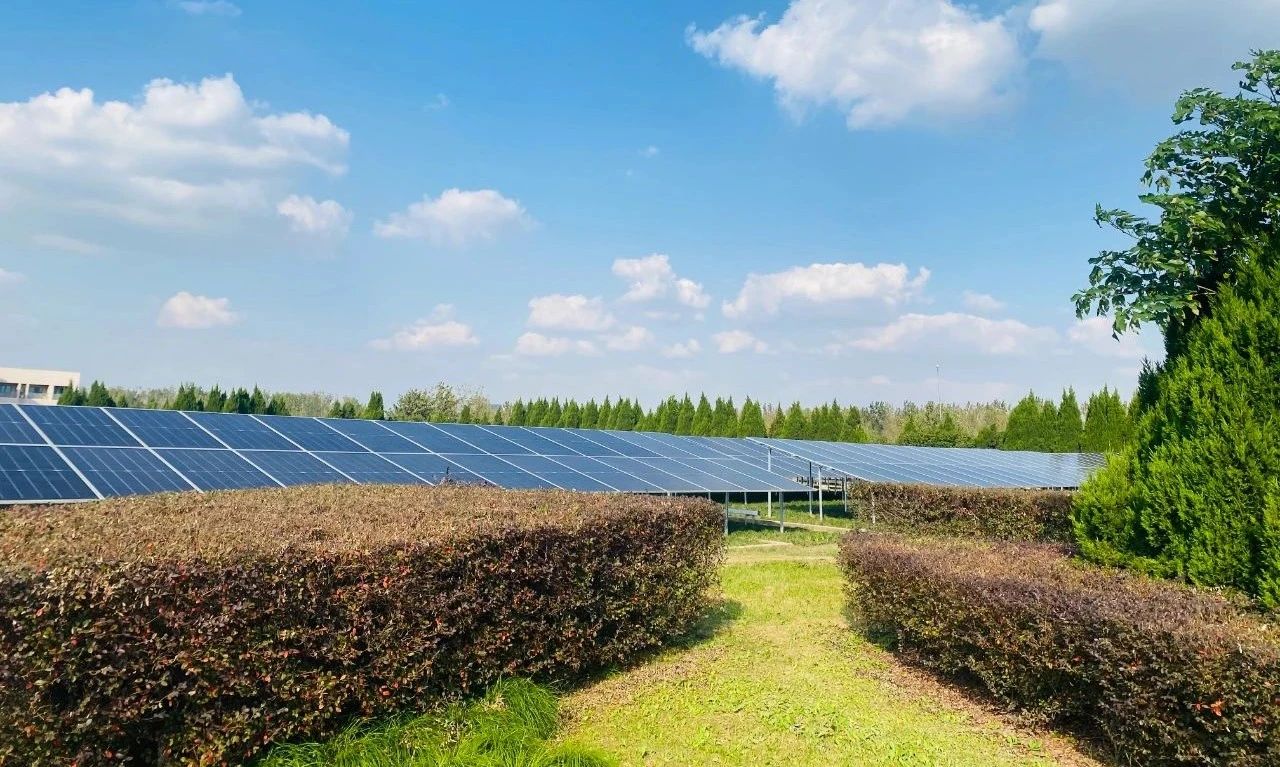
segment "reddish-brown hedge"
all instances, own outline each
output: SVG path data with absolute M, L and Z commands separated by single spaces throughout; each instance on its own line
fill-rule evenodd
M 1226 765 L 1258 767 L 1280 763 L 1280 629 L 1220 595 L 1081 564 L 1053 547 L 1029 544 L 989 544 L 972 541 L 914 541 L 887 536 L 851 534 L 842 541 L 840 562 L 850 580 L 850 597 L 867 630 L 896 643 L 918 661 L 942 672 L 977 679 L 1002 702 L 1101 734 L 1121 763 L 1145 765 Z
M 1067 491 L 969 488 L 906 484 L 871 484 L 858 483 L 848 485 L 850 502 L 858 510 L 859 520 L 876 529 L 916 534 L 957 536 L 1019 541 L 1069 541 L 1071 534 L 1070 516 L 1072 493 Z
M 565 679 L 623 662 L 685 630 L 702 613 L 721 548 L 721 515 L 711 503 L 693 500 L 459 488 L 320 487 L 147 497 L 67 507 L 14 510 L 0 517 L 0 765 L 240 764 L 272 740 L 324 737 L 352 716 L 372 716 L 482 689 L 503 674 Z

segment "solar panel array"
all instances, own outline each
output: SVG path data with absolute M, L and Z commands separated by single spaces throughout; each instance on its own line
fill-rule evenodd
M 1102 460 L 1098 456 L 880 446 L 784 440 L 681 436 L 643 432 L 336 419 L 134 409 L 0 404 L 0 503 L 74 501 L 143 493 L 336 483 L 381 484 L 436 484 L 447 480 L 497 485 L 508 488 L 553 488 L 607 492 L 676 493 L 808 492 L 812 468 L 861 480 L 981 486 L 1074 487 Z

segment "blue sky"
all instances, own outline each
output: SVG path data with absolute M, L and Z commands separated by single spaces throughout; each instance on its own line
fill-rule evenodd
M 1142 356 L 1160 348 L 1155 334 L 1112 341 L 1104 321 L 1076 322 L 1070 302 L 1098 248 L 1124 244 L 1091 222 L 1094 203 L 1134 207 L 1143 157 L 1170 129 L 1171 102 L 1183 87 L 1233 85 L 1228 65 L 1254 47 L 1280 46 L 1280 4 L 1272 0 L 1130 0 L 1037 0 L 960 5 L 941 0 L 735 0 L 699 3 L 395 4 L 127 0 L 93 5 L 9 2 L 0 11 L 0 321 L 0 357 L 6 365 L 75 369 L 118 385 L 169 385 L 185 380 L 340 393 L 397 392 L 443 380 L 493 396 L 626 394 L 648 400 L 686 390 L 787 401 L 932 399 L 940 384 L 945 400 L 1014 399 L 1027 390 L 1131 388 Z

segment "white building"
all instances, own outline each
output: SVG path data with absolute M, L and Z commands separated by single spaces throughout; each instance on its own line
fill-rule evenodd
M 57 399 L 69 386 L 78 388 L 80 384 L 80 373 L 69 371 L 42 370 L 0 367 L 0 402 L 17 402 L 35 404 L 56 404 Z

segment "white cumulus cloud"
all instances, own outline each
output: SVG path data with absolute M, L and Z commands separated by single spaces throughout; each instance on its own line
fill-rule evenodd
M 510 199 L 493 189 L 465 190 L 450 188 L 435 198 L 426 196 L 420 201 L 409 205 L 405 211 L 391 214 L 386 220 L 375 222 L 374 233 L 380 237 L 423 239 L 437 246 L 461 247 L 478 242 L 493 241 L 506 232 L 531 226 L 533 221 L 518 200 Z
M 929 270 L 921 267 L 913 277 L 907 265 L 881 263 L 871 266 L 860 263 L 830 263 L 795 267 L 785 271 L 767 274 L 749 274 L 735 301 L 722 303 L 722 312 L 730 318 L 744 317 L 755 313 L 776 314 L 784 304 L 797 301 L 818 304 L 864 300 L 874 300 L 893 305 L 918 295 L 929 278 Z
M 700 342 L 696 339 L 690 339 L 686 341 L 675 343 L 664 348 L 662 352 L 663 356 L 675 359 L 681 359 L 693 357 L 699 353 L 702 347 Z
M 719 352 L 725 354 L 731 354 L 746 351 L 761 353 L 768 351 L 768 345 L 748 332 L 741 330 L 733 330 L 719 333 L 712 336 Z
M 342 237 L 347 234 L 352 218 L 352 213 L 334 200 L 318 201 L 309 196 L 300 196 L 295 194 L 287 197 L 277 204 L 277 214 L 289 220 L 291 231 L 308 235 Z
M 239 315 L 231 309 L 229 298 L 213 298 L 184 291 L 180 291 L 165 301 L 161 308 L 157 321 L 158 326 L 185 329 L 203 329 L 234 324 L 240 320 Z
M 1005 304 L 989 294 L 970 291 L 967 290 L 963 292 L 962 299 L 965 307 L 974 312 L 987 314 L 997 312 L 1003 309 Z
M 206 228 L 216 222 L 223 228 L 242 224 L 250 216 L 270 212 L 269 194 L 285 190 L 298 170 L 317 169 L 330 174 L 344 173 L 349 134 L 324 116 L 307 112 L 271 112 L 247 100 L 231 74 L 183 84 L 162 78 L 150 81 L 137 101 L 97 101 L 93 90 L 65 88 L 22 101 L 0 102 L 0 175 L 15 191 L 13 205 L 64 220 L 83 216 L 153 228 Z
M 440 304 L 435 307 L 430 315 L 395 331 L 390 337 L 377 339 L 369 343 L 375 349 L 409 351 L 445 347 L 457 347 L 477 344 L 478 340 L 470 326 L 454 319 L 454 307 L 449 304 Z
M 1137 335 L 1131 332 L 1117 338 L 1113 337 L 1113 321 L 1106 317 L 1097 316 L 1078 320 L 1067 330 L 1067 338 L 1073 344 L 1095 355 L 1132 359 L 1140 359 L 1148 355 L 1147 350 L 1143 348 Z
M 589 298 L 583 295 L 573 295 L 554 294 L 530 299 L 529 304 L 530 312 L 527 325 L 537 328 L 571 331 L 605 331 L 614 325 L 616 319 L 607 311 L 601 298 Z
M 688 42 L 697 52 L 726 66 L 772 82 L 782 104 L 797 115 L 812 105 L 832 105 L 844 112 L 850 128 L 891 125 L 912 118 L 965 117 L 994 110 L 1009 98 L 1023 65 L 1014 27 L 1004 15 L 985 16 L 968 6 L 944 0 L 793 0 L 781 18 L 771 25 L 759 17 L 737 16 L 708 31 L 688 28 Z
M 629 283 L 627 291 L 623 296 L 624 301 L 641 302 L 650 301 L 672 295 L 682 305 L 701 310 L 710 304 L 711 299 L 701 284 L 689 279 L 678 277 L 667 255 L 655 253 L 645 257 L 616 259 L 612 266 L 613 274 Z
M 952 312 L 932 315 L 914 313 L 903 315 L 893 322 L 867 332 L 864 336 L 849 343 L 854 348 L 871 351 L 896 351 L 913 346 L 927 344 L 934 346 L 944 345 L 949 348 L 964 347 L 989 355 L 1007 355 L 1022 354 L 1055 341 L 1058 336 L 1052 329 L 1032 326 L 1013 319 L 995 320 L 970 314 Z
M 1276 47 L 1280 39 L 1280 4 L 1274 0 L 1039 0 L 1031 10 L 1027 25 L 1039 36 L 1035 52 L 1038 57 L 1059 61 L 1081 79 L 1096 83 L 1119 84 L 1163 101 L 1179 91 L 1203 85 L 1232 86 L 1237 78 L 1228 70 L 1232 62 L 1246 57 L 1251 49 Z
M 631 326 L 619 333 L 605 336 L 604 340 L 606 348 L 616 351 L 637 351 L 648 347 L 654 343 L 655 339 L 653 333 L 643 326 Z
M 596 353 L 596 347 L 591 341 L 561 337 L 554 337 L 535 332 L 526 332 L 517 339 L 515 350 L 517 354 L 528 356 L 560 356 L 571 353 L 588 355 Z

